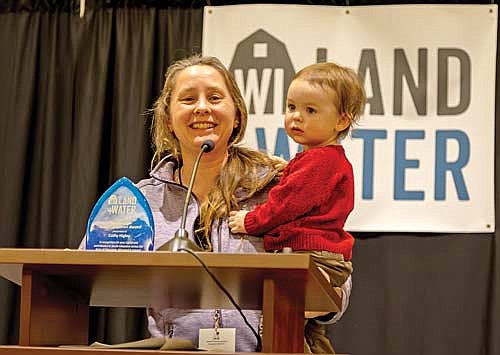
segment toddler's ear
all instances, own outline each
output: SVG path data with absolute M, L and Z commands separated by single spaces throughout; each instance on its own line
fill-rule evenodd
M 341 114 L 336 126 L 336 130 L 337 132 L 341 132 L 348 128 L 350 126 L 351 122 L 351 115 L 347 113 L 343 113 Z

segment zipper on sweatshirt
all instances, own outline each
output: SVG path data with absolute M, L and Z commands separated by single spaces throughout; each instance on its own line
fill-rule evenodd
M 221 234 L 222 230 L 222 220 L 223 219 L 219 218 L 217 228 L 218 247 L 217 245 L 218 254 L 222 252 L 222 238 Z M 222 309 L 216 309 L 215 312 L 214 317 L 219 319 L 218 320 L 219 324 L 221 328 L 223 328 L 223 324 Z

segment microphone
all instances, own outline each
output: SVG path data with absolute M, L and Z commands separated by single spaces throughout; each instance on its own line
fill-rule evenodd
M 174 237 L 158 249 L 160 251 L 179 251 L 179 249 L 186 249 L 194 251 L 203 251 L 198 245 L 188 238 L 188 233 L 185 228 L 187 212 L 190 198 L 200 159 L 203 154 L 212 151 L 215 147 L 215 143 L 211 140 L 205 140 L 203 143 L 194 164 L 183 208 L 180 227 L 175 233 Z
M 208 140 L 204 141 L 201 147 L 202 150 L 206 153 L 207 153 L 211 151 L 215 148 L 215 143 L 211 140 Z

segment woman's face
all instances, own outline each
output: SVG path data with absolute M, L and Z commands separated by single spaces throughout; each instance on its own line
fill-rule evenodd
M 208 139 L 213 140 L 215 144 L 215 149 L 211 154 L 221 153 L 225 154 L 233 129 L 237 127 L 239 123 L 236 119 L 236 108 L 223 76 L 215 68 L 205 65 L 196 65 L 185 68 L 177 74 L 171 96 L 168 127 L 175 135 L 179 142 L 182 154 L 197 154 L 203 142 Z

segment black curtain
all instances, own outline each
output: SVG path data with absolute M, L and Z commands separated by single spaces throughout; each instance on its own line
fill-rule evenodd
M 160 91 L 166 67 L 174 60 L 201 50 L 203 5 L 224 5 L 229 1 L 115 0 L 87 0 L 84 18 L 79 18 L 79 0 L 0 0 L 0 154 L 2 168 L 0 178 L 0 247 L 41 248 L 76 248 L 82 238 L 89 213 L 101 193 L 119 177 L 126 176 L 135 181 L 147 176 L 152 152 L 149 137 L 150 116 L 148 111 Z M 349 310 L 341 322 L 328 328 L 337 352 L 357 355 L 368 354 L 451 355 L 461 352 L 469 354 L 500 355 L 500 245 L 497 232 L 490 234 L 409 234 L 369 233 L 357 234 L 354 252 L 354 287 Z M 144 310 L 94 308 L 91 312 L 91 339 L 110 343 L 135 340 L 146 336 Z M 0 344 L 18 344 L 19 288 L 2 279 L 0 283 Z M 381 1 L 296 1 L 301 4 L 348 5 L 381 5 L 390 3 Z M 499 181 L 498 164 L 495 168 L 495 182 Z M 456 1 L 446 3 L 473 3 Z M 496 224 L 500 225 L 497 211 Z
M 165 70 L 172 61 L 201 50 L 202 7 L 187 8 L 175 3 L 147 4 L 104 1 L 87 1 L 84 18 L 79 18 L 79 1 L 16 1 L 0 1 L 0 154 L 2 165 L 0 194 L 2 201 L 0 209 L 1 247 L 52 248 L 76 248 L 83 237 L 89 213 L 100 194 L 119 177 L 126 176 L 135 181 L 147 176 L 152 154 L 149 135 L 150 119 L 148 112 L 162 87 Z M 118 342 L 146 337 L 144 310 L 131 311 L 120 309 L 92 309 L 91 321 L 94 326 L 91 332 L 92 340 Z M 16 344 L 18 335 L 19 289 L 2 279 L 0 283 L 0 344 Z

